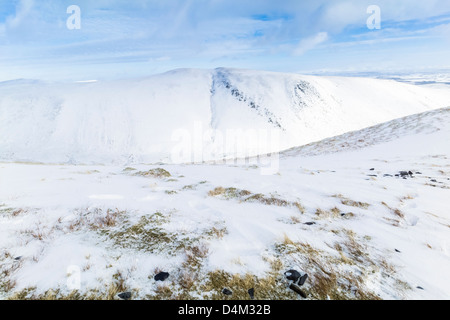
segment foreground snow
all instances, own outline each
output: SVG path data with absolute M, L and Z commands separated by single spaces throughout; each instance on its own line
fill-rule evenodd
M 116 291 L 131 291 L 134 298 L 221 298 L 221 285 L 230 287 L 235 293 L 254 285 L 257 298 L 276 299 L 299 299 L 285 286 L 283 272 L 293 267 L 310 275 L 305 288 L 311 298 L 449 299 L 450 274 L 450 249 L 448 200 L 450 195 L 449 166 L 450 108 L 409 117 L 288 151 L 281 155 L 279 173 L 271 176 L 262 175 L 257 164 L 152 165 L 114 166 L 47 165 L 27 163 L 0 163 L 0 263 L 4 277 L 0 282 L 0 297 L 38 297 L 52 290 L 63 296 L 73 292 L 73 270 L 81 272 L 79 293 L 107 296 L 104 288 L 116 283 Z M 231 277 L 216 286 L 207 278 L 219 271 L 231 275 L 248 276 L 240 282 Z M 159 269 L 172 275 L 165 283 L 156 283 L 152 278 Z M 394 177 L 400 171 L 412 171 L 413 177 Z M 271 281 L 273 288 L 262 291 L 264 281 Z M 260 280 L 249 280 L 248 275 L 255 276 Z

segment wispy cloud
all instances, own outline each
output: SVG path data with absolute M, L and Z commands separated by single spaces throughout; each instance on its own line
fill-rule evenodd
M 33 65 L 45 66 L 55 69 L 68 61 L 78 69 L 101 71 L 91 65 L 110 63 L 109 68 L 117 62 L 117 68 L 125 63 L 136 64 L 141 63 L 141 68 L 127 69 L 160 71 L 177 66 L 194 67 L 215 67 L 219 62 L 222 66 L 239 67 L 244 66 L 282 71 L 300 69 L 305 65 L 315 65 L 330 68 L 346 67 L 348 56 L 359 57 L 351 63 L 371 64 L 376 59 L 385 60 L 389 49 L 393 58 L 408 50 L 412 58 L 426 44 L 427 50 L 443 52 L 449 49 L 448 41 L 450 17 L 450 0 L 376 0 L 382 11 L 383 30 L 368 30 L 366 24 L 368 7 L 374 0 L 320 0 L 314 1 L 282 0 L 275 2 L 271 0 L 106 0 L 60 0 L 17 0 L 0 7 L 0 69 L 10 76 L 23 77 L 32 73 Z M 76 3 L 82 10 L 82 30 L 67 30 L 65 21 L 68 17 L 66 7 Z M 415 65 L 429 63 L 417 55 Z M 42 67 L 36 77 L 44 77 L 46 68 Z M 26 75 L 21 73 L 25 63 L 28 67 Z M 437 57 L 433 63 L 446 63 Z M 394 42 L 402 46 L 389 47 Z M 111 71 L 105 67 L 104 74 Z M 405 63 L 401 58 L 399 64 Z
M 315 48 L 318 45 L 324 42 L 328 39 L 328 33 L 326 32 L 321 32 L 311 37 L 304 39 L 301 40 L 299 44 L 294 50 L 294 55 L 301 55 L 310 50 Z
M 9 17 L 6 21 L 6 26 L 9 28 L 15 28 L 22 24 L 32 10 L 34 4 L 34 0 L 20 0 L 17 6 L 17 8 L 15 14 Z

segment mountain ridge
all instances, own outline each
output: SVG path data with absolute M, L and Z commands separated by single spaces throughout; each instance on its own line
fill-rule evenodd
M 145 78 L 84 83 L 51 83 L 39 81 L 25 81 L 0 83 L 0 161 L 34 161 L 48 163 L 135 163 L 173 162 L 173 153 L 177 146 L 185 144 L 184 160 L 197 160 L 204 161 L 276 152 L 303 145 L 413 114 L 448 106 L 450 90 L 420 87 L 387 80 L 359 78 L 306 76 L 294 74 L 222 68 L 212 69 L 179 69 Z M 278 140 L 274 143 L 268 141 L 271 134 Z M 194 159 L 191 154 L 202 154 Z M 235 134 L 228 139 L 228 132 Z

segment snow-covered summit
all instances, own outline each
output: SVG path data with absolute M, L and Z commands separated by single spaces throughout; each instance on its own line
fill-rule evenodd
M 187 144 L 185 162 L 247 156 L 284 150 L 406 116 L 450 105 L 450 90 L 410 85 L 394 81 L 363 78 L 323 77 L 245 70 L 219 68 L 214 70 L 181 69 L 145 78 L 119 81 L 79 83 L 49 83 L 38 81 L 0 82 L 0 161 L 27 161 L 51 163 L 77 163 L 174 162 L 173 151 Z M 247 139 L 253 134 L 256 140 Z M 190 157 L 191 152 L 200 156 Z

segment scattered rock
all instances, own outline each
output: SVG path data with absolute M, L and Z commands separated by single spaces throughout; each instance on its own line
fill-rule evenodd
M 306 222 L 305 225 L 311 226 L 317 224 L 314 222 Z
M 307 296 L 305 292 L 297 285 L 293 283 L 288 287 L 292 290 L 300 295 L 301 297 L 306 298 L 307 298 Z
M 248 293 L 251 299 L 253 300 L 255 299 L 254 292 L 255 294 L 254 288 L 252 288 L 248 290 Z
M 409 171 L 401 171 L 399 172 L 401 177 L 409 177 L 407 176 L 413 177 L 413 172 Z
M 288 280 L 292 280 L 295 284 L 301 277 L 301 273 L 296 270 L 290 270 L 286 272 L 285 271 L 285 275 Z
M 298 284 L 299 286 L 303 286 L 306 281 L 308 278 L 308 274 L 305 273 L 305 274 L 301 276 L 298 282 Z
M 232 294 L 232 291 L 226 288 L 225 287 L 222 291 L 223 294 L 229 296 L 233 295 Z
M 163 272 L 158 273 L 160 274 L 155 275 L 154 280 L 157 281 L 165 281 L 170 275 L 169 273 Z
M 118 294 L 118 297 L 124 300 L 128 300 L 131 299 L 132 295 L 131 292 L 126 292 Z

